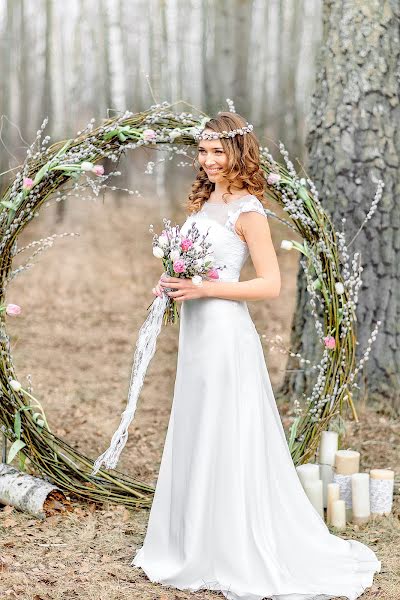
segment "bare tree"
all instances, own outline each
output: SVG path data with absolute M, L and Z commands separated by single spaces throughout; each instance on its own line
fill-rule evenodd
M 126 85 L 124 73 L 124 56 L 121 23 L 121 6 L 119 2 L 107 2 L 105 5 L 107 18 L 108 30 L 108 38 L 110 42 L 109 51 L 109 62 L 111 85 L 112 107 L 119 111 L 125 111 L 126 107 L 126 98 L 125 93 Z
M 53 121 L 53 113 L 52 74 L 52 55 L 51 51 L 52 47 L 53 8 L 54 6 L 52 0 L 45 0 L 45 14 L 46 18 L 45 23 L 45 34 L 44 57 L 44 76 L 42 94 L 42 107 L 43 115 L 48 117 L 49 120 L 48 125 L 48 130 L 51 136 Z
M 299 125 L 299 113 L 296 109 L 297 99 L 297 94 L 298 72 L 301 40 L 303 21 L 302 15 L 303 7 L 303 3 L 295 2 L 291 6 L 288 25 L 290 33 L 289 45 L 290 51 L 287 61 L 288 62 L 287 81 L 286 89 L 287 93 L 285 131 L 286 137 L 286 142 L 291 149 L 293 154 L 299 156 L 301 148 L 297 144 L 299 141 L 298 135 Z
M 18 123 L 22 136 L 27 136 L 28 132 L 29 106 L 28 102 L 23 101 L 29 96 L 29 80 L 28 59 L 28 55 L 31 39 L 30 41 L 29 29 L 26 25 L 25 18 L 25 0 L 20 0 L 18 8 L 19 16 L 19 32 L 20 36 L 19 55 L 18 82 L 19 92 L 18 96 L 19 102 L 19 116 Z
M 254 0 L 236 0 L 233 4 L 235 13 L 234 30 L 234 39 L 236 47 L 236 51 L 234 52 L 235 60 L 233 67 L 233 91 L 238 111 L 242 111 L 246 110 L 250 79 L 249 72 L 249 59 L 251 31 L 251 18 L 254 7 Z
M 378 320 L 383 322 L 364 372 L 363 391 L 367 395 L 386 399 L 389 406 L 400 409 L 399 386 L 400 363 L 399 298 L 400 204 L 395 200 L 400 188 L 399 177 L 400 138 L 396 124 L 400 119 L 398 74 L 400 53 L 399 32 L 400 5 L 397 1 L 381 3 L 370 0 L 362 3 L 342 2 L 338 0 L 326 0 L 323 11 L 324 37 L 320 53 L 316 87 L 313 99 L 307 143 L 309 154 L 308 172 L 319 190 L 324 206 L 330 214 L 337 229 L 342 229 L 342 218 L 346 219 L 344 226 L 347 241 L 351 242 L 367 215 L 376 187 L 377 178 L 385 182 L 384 194 L 377 212 L 351 244 L 349 251 L 361 251 L 363 286 L 359 292 L 358 321 L 358 359 L 365 349 L 371 331 Z M 292 348 L 313 360 L 320 351 L 317 343 L 313 319 L 307 309 L 308 299 L 303 275 L 299 272 L 297 309 L 292 326 Z M 280 392 L 297 395 L 310 388 L 311 374 L 298 370 L 287 377 Z M 289 360 L 289 368 L 297 365 Z
M 103 67 L 101 76 L 104 90 L 104 99 L 106 108 L 112 108 L 111 75 L 110 52 L 109 50 L 110 44 L 110 40 L 108 22 L 106 10 L 106 0 L 101 0 L 100 5 L 100 38 L 102 42 L 101 49 L 102 47 L 102 52 L 98 51 L 102 58 L 101 63 Z

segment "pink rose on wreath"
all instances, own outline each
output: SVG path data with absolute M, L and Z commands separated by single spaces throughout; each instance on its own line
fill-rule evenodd
M 205 274 L 212 279 L 217 279 L 219 278 L 219 274 L 217 269 L 216 268 L 212 268 Z
M 95 175 L 99 176 L 104 175 L 104 167 L 101 165 L 95 165 L 92 170 Z
M 33 186 L 34 182 L 33 179 L 32 179 L 28 177 L 24 177 L 23 180 L 23 188 L 27 190 L 30 190 Z
M 152 129 L 145 129 L 143 132 L 143 139 L 146 141 L 153 141 L 155 140 L 157 136 L 156 132 Z
M 276 173 L 270 173 L 267 179 L 267 183 L 270 185 L 274 185 L 276 183 L 280 180 L 280 175 Z
M 181 259 L 177 259 L 173 264 L 173 268 L 176 273 L 181 273 L 185 271 L 185 264 L 183 260 Z
M 22 309 L 21 308 L 19 305 L 15 304 L 9 303 L 6 308 L 6 314 L 8 314 L 10 316 L 16 316 L 20 314 Z
M 324 345 L 329 349 L 334 349 L 336 344 L 335 338 L 332 336 L 328 336 L 324 337 Z
M 189 238 L 184 238 L 181 243 L 180 245 L 182 250 L 185 251 L 187 251 L 193 244 L 192 240 L 188 239 Z

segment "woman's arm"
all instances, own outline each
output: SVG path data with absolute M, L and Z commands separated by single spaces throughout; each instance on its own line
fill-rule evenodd
M 237 231 L 245 238 L 257 277 L 247 281 L 240 282 L 204 281 L 205 296 L 236 300 L 252 301 L 278 297 L 280 293 L 281 283 L 280 271 L 276 254 L 272 241 L 268 220 L 265 216 L 253 211 L 241 213 L 236 222 Z
M 237 230 L 245 238 L 254 267 L 256 271 L 257 277 L 247 281 L 240 282 L 206 281 L 200 286 L 193 284 L 190 278 L 183 278 L 163 277 L 160 281 L 160 286 L 173 288 L 177 291 L 167 293 L 171 297 L 178 301 L 208 297 L 246 301 L 260 300 L 279 297 L 281 282 L 279 266 L 270 233 L 269 224 L 266 216 L 253 211 L 240 214 L 236 222 Z

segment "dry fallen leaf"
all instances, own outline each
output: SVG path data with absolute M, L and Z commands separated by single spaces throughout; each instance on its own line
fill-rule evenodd
M 5 528 L 8 528 L 17 526 L 18 524 L 16 520 L 11 518 L 7 518 L 2 522 L 2 526 Z
M 0 573 L 8 570 L 8 561 L 4 558 L 0 556 Z
M 129 510 L 125 508 L 125 509 L 122 516 L 122 521 L 125 522 L 129 521 L 131 519 L 131 515 Z
M 10 505 L 6 505 L 2 510 L 0 513 L 0 515 L 6 515 L 14 511 L 15 507 Z

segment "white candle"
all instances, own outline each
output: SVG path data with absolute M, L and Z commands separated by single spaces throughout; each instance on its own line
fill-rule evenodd
M 321 479 L 323 483 L 323 504 L 326 509 L 328 505 L 327 486 L 333 481 L 333 467 L 330 465 L 321 464 L 320 467 Z
M 335 462 L 335 454 L 338 450 L 338 433 L 333 431 L 323 431 L 321 434 L 319 449 L 319 463 L 322 465 L 329 465 L 333 466 Z
M 340 488 L 340 498 L 344 500 L 347 509 L 352 509 L 352 492 L 351 481 L 352 475 L 343 475 L 334 473 L 333 482 L 338 484 Z
M 335 455 L 338 450 L 338 433 L 333 431 L 322 431 L 319 447 L 318 458 L 320 466 L 320 476 L 323 483 L 323 504 L 326 509 L 328 505 L 327 492 L 327 485 L 333 481 L 333 466 L 335 463 Z
M 347 475 L 351 475 L 359 471 L 360 453 L 356 451 L 348 450 L 338 450 L 335 454 L 335 461 L 334 465 L 336 474 Z
M 394 471 L 390 469 L 371 469 L 370 474 L 370 504 L 371 514 L 388 514 L 392 511 L 394 484 Z
M 313 463 L 306 463 L 296 467 L 297 472 L 303 487 L 309 482 L 319 480 L 320 474 L 319 464 Z
M 338 529 L 345 529 L 346 525 L 346 511 L 345 504 L 344 500 L 339 500 L 332 501 L 332 509 L 331 524 Z
M 370 505 L 369 482 L 370 477 L 368 473 L 356 473 L 351 476 L 352 480 L 352 507 L 353 515 L 352 520 L 356 523 L 360 523 L 368 521 L 370 516 Z
M 335 501 L 340 499 L 340 488 L 339 484 L 335 483 L 328 483 L 327 486 L 327 524 L 332 524 L 332 503 Z
M 310 501 L 316 509 L 320 515 L 322 519 L 324 519 L 323 502 L 323 484 L 321 479 L 316 481 L 310 481 L 304 485 L 304 489 Z

